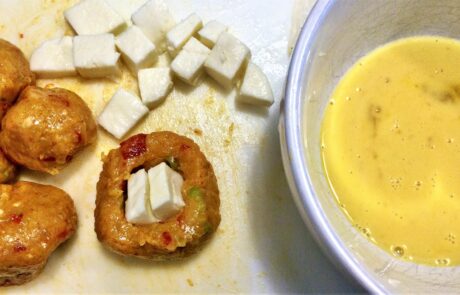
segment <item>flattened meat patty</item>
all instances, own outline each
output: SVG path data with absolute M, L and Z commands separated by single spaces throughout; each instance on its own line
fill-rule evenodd
M 62 243 L 75 233 L 77 225 L 77 217 L 73 201 L 67 193 L 55 187 L 28 182 L 18 182 L 13 185 L 0 185 L 0 286 L 18 285 L 28 282 L 37 276 L 44 267 L 50 254 Z
M 0 145 L 6 155 L 15 162 L 28 168 L 53 174 L 58 174 L 65 164 L 70 161 L 76 153 L 95 140 L 97 129 L 96 124 L 91 111 L 83 100 L 76 94 L 68 90 L 58 88 L 46 89 L 33 86 L 28 86 L 21 94 L 17 102 L 7 113 L 2 122 L 2 130 L 0 134 Z
M 16 99 L 22 90 L 27 86 L 35 84 L 35 76 L 30 70 L 29 63 L 19 48 L 5 40 L 0 39 L 0 116 L 0 120 L 6 110 Z
M 190 139 L 171 132 L 155 132 L 148 135 L 140 134 L 134 136 L 121 143 L 120 148 L 111 151 L 103 160 L 104 164 L 97 187 L 97 191 L 95 215 L 95 230 L 99 239 L 106 247 L 115 252 L 121 254 L 156 260 L 170 260 L 184 257 L 198 250 L 203 244 L 216 230 L 220 222 L 220 215 L 219 210 L 220 202 L 217 181 L 211 165 L 195 143 Z M 184 180 L 181 192 L 186 205 L 182 211 L 163 222 L 144 225 L 131 224 L 125 218 L 124 206 L 126 198 L 126 183 L 132 171 L 141 168 L 149 169 L 164 161 L 183 176 Z

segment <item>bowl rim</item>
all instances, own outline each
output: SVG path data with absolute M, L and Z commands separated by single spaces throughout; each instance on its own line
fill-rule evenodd
M 389 293 L 380 282 L 366 272 L 337 235 L 322 209 L 321 205 L 316 198 L 313 186 L 305 164 L 306 160 L 303 152 L 304 144 L 302 139 L 303 109 L 302 85 L 305 76 L 310 70 L 309 59 L 312 53 L 311 48 L 319 27 L 332 6 L 338 0 L 317 0 L 306 20 L 300 32 L 291 58 L 286 81 L 282 123 L 284 123 L 284 142 L 287 154 L 285 166 L 289 169 L 288 174 L 292 175 L 291 190 L 295 190 L 294 195 L 297 199 L 296 204 L 304 221 L 323 250 L 333 263 L 347 272 L 370 293 Z

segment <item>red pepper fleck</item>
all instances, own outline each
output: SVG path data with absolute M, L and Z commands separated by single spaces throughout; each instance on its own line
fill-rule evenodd
M 24 34 L 23 33 L 19 33 L 19 36 L 21 39 L 24 38 Z
M 162 235 L 163 242 L 165 245 L 169 245 L 172 241 L 172 238 L 170 233 L 168 232 L 163 232 Z
M 82 136 L 80 132 L 81 131 L 77 131 L 77 130 L 74 132 L 76 136 L 76 143 L 79 144 L 82 142 Z
M 184 221 L 184 217 L 183 214 L 180 214 L 176 219 L 179 224 L 179 225 L 183 225 Z
M 69 233 L 70 232 L 66 229 L 64 230 L 60 233 L 59 232 L 58 237 L 59 239 L 63 239 L 67 238 L 67 237 Z
M 190 148 L 190 146 L 186 144 L 181 144 L 180 149 L 180 151 L 184 151 Z
M 124 141 L 120 144 L 120 150 L 124 159 L 128 159 L 136 157 L 141 155 L 147 151 L 146 140 L 146 134 L 139 134 L 131 137 Z
M 48 162 L 52 162 L 56 161 L 56 158 L 53 156 L 47 156 L 49 157 L 45 157 L 43 160 L 43 161 Z
M 15 253 L 26 251 L 27 249 L 23 244 L 19 243 L 17 243 L 13 248 L 14 252 L 17 252 Z
M 12 214 L 10 217 L 10 221 L 14 223 L 18 224 L 22 221 L 23 217 L 23 216 L 22 212 L 21 214 Z

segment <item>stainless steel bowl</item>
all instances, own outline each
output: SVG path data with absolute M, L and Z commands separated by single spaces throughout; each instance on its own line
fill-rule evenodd
M 352 276 L 369 291 L 375 293 L 401 292 L 420 293 L 445 293 L 460 292 L 460 267 L 431 267 L 398 260 L 371 243 L 353 227 L 339 208 L 327 183 L 321 162 L 320 149 L 320 129 L 323 113 L 331 93 L 340 78 L 351 65 L 374 48 L 399 38 L 416 35 L 438 35 L 460 38 L 460 0 L 401 0 L 397 1 L 375 0 L 318 0 L 311 12 L 301 32 L 292 57 L 285 90 L 285 98 L 279 126 L 285 171 L 298 208 L 306 224 L 328 256 L 340 267 Z

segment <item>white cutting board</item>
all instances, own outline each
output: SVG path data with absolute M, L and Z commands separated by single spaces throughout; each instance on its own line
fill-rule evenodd
M 208 293 L 247 292 L 269 292 L 346 291 L 349 287 L 319 252 L 305 228 L 293 204 L 283 173 L 276 128 L 281 97 L 289 59 L 288 40 L 302 20 L 300 8 L 311 1 L 277 0 L 169 0 L 168 3 L 177 21 L 196 11 L 205 21 L 216 19 L 228 25 L 232 33 L 248 45 L 253 54 L 253 61 L 260 66 L 268 76 L 277 101 L 269 110 L 235 104 L 235 92 L 225 93 L 209 79 L 195 89 L 179 83 L 163 105 L 150 112 L 149 116 L 138 125 L 132 133 L 170 130 L 190 137 L 198 143 L 214 167 L 220 190 L 222 223 L 211 242 L 198 254 L 183 261 L 159 263 L 123 257 L 110 253 L 99 244 L 93 229 L 94 220 L 93 215 L 96 183 L 101 169 L 100 154 L 117 146 L 118 142 L 100 128 L 97 143 L 83 151 L 60 175 L 53 177 L 23 169 L 21 178 L 55 185 L 67 191 L 75 201 L 79 217 L 79 227 L 76 236 L 55 252 L 41 275 L 33 281 L 23 286 L 1 289 L 0 293 L 139 293 L 204 292 Z M 43 40 L 73 33 L 65 22 L 62 11 L 77 1 L 71 0 L 0 0 L 0 37 L 17 44 L 28 56 Z M 51 84 L 73 90 L 83 98 L 97 116 L 116 89 L 121 86 L 138 93 L 136 80 L 125 70 L 122 78 L 116 81 L 102 80 L 86 80 L 73 78 L 37 81 L 39 86 Z M 140 0 L 108 0 L 126 19 L 144 1 Z M 291 33 L 291 18 L 295 22 Z M 168 62 L 164 57 L 160 64 Z

